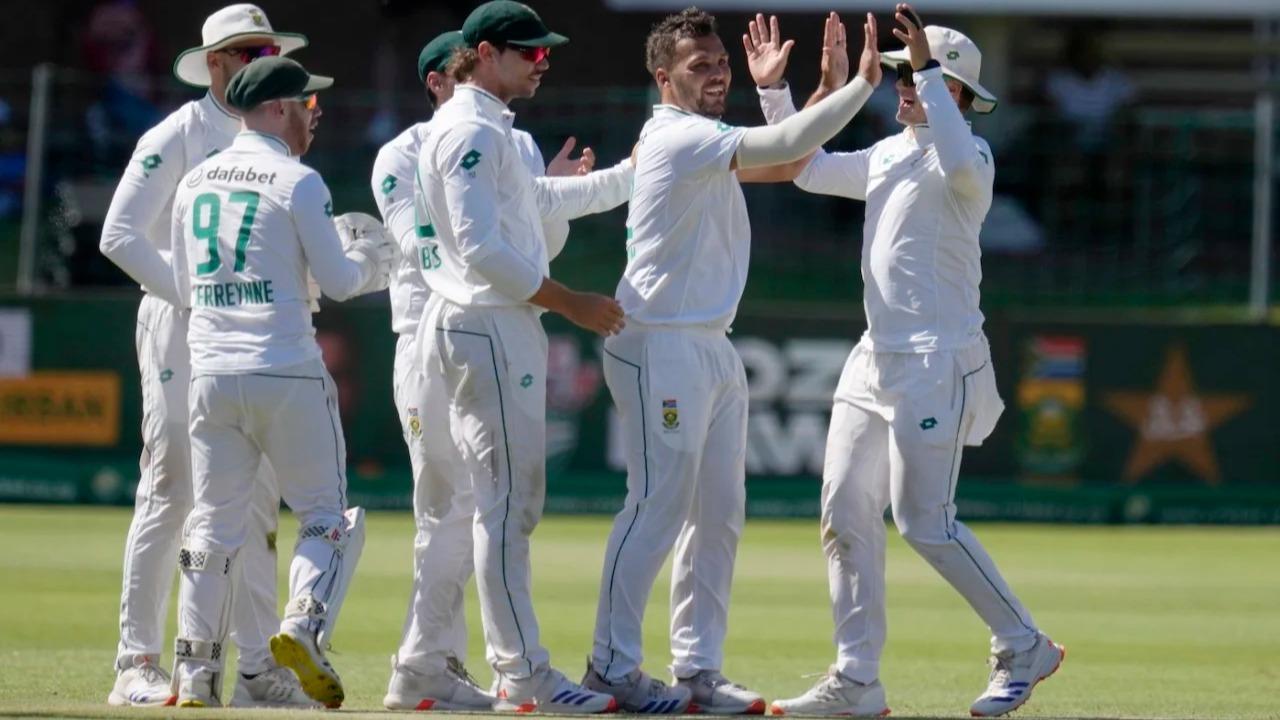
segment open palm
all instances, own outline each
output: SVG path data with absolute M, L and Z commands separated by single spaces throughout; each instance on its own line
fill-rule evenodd
M 749 22 L 748 34 L 743 34 L 743 42 L 747 55 L 749 69 L 756 84 L 760 86 L 774 85 L 781 80 L 785 71 L 790 52 L 794 46 L 794 40 L 782 41 L 777 16 L 771 16 L 766 24 L 763 14 L 757 14 L 756 18 Z

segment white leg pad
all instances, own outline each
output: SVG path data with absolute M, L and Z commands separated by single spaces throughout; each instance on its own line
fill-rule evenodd
M 295 583 L 294 595 L 286 605 L 285 621 L 300 622 L 317 633 L 317 645 L 322 648 L 329 647 L 337 619 L 363 549 L 365 537 L 364 509 L 356 507 L 345 511 L 341 527 L 321 524 L 301 528 L 295 552 L 295 571 L 301 556 L 312 556 L 313 552 L 301 552 L 304 544 L 324 541 L 333 561 L 328 563 L 314 563 L 314 567 L 321 568 L 319 575 L 308 581 Z M 297 573 L 291 573 L 296 580 L 303 580 Z

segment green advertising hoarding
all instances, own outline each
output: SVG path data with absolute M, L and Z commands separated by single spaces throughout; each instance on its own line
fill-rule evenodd
M 1006 414 L 983 447 L 966 449 L 957 499 L 961 518 L 1088 522 L 1181 522 L 1280 523 L 1280 433 L 1266 411 L 1280 404 L 1273 368 L 1280 367 L 1280 347 L 1270 326 L 1184 324 L 1066 323 L 995 317 L 986 324 Z M 137 298 L 51 298 L 0 303 L 0 501 L 128 503 L 138 475 L 140 407 L 133 335 Z M 854 321 L 746 313 L 739 317 L 731 337 L 748 371 L 751 400 L 747 455 L 749 513 L 756 515 L 816 516 L 830 401 L 846 357 L 863 329 Z M 395 344 L 384 299 L 368 298 L 351 304 L 328 304 L 316 318 L 318 340 L 337 383 L 350 463 L 350 495 L 354 503 L 380 508 L 409 508 L 411 483 L 399 421 L 392 402 L 391 373 Z M 548 510 L 554 512 L 616 512 L 625 491 L 622 454 L 600 365 L 600 341 L 548 314 Z

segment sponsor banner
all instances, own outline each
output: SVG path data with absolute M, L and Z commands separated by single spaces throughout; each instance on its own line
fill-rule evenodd
M 115 446 L 120 437 L 120 379 L 117 373 L 109 371 L 42 371 L 20 378 L 0 378 L 0 444 L 32 446 L 50 445 L 67 446 Z
M 956 494 L 961 518 L 1085 522 L 1277 522 L 1280 505 L 1280 437 L 1266 411 L 1280 403 L 1280 387 L 1271 376 L 1280 364 L 1280 347 L 1270 326 L 1036 322 L 994 316 L 987 323 L 997 386 L 1008 408 L 982 447 L 965 447 Z M 747 456 L 748 512 L 754 515 L 816 515 L 831 400 L 846 359 L 863 329 L 854 321 L 743 313 L 730 337 L 746 368 L 750 398 Z M 404 429 L 392 403 L 391 372 L 396 344 L 385 303 L 370 298 L 326 307 L 315 318 L 326 365 L 336 381 L 350 464 L 349 493 L 353 502 L 373 508 L 410 508 L 411 494 Z M 616 513 L 625 493 L 622 440 L 602 373 L 602 342 L 548 313 L 547 442 L 547 511 Z M 119 376 L 116 434 L 103 433 L 93 462 L 119 467 L 119 482 L 89 466 L 77 471 L 75 502 L 128 502 L 128 487 L 136 482 L 141 408 L 132 348 L 132 309 L 125 302 L 101 301 L 98 314 L 85 315 L 82 302 L 33 300 L 33 367 L 67 367 Z M 50 494 L 50 502 L 71 493 L 55 486 L 70 470 L 41 471 L 37 455 L 53 464 L 71 461 L 62 450 L 50 450 L 47 427 L 26 445 L 0 445 L 0 471 L 9 471 L 16 451 L 28 460 L 22 477 L 0 472 L 0 499 Z M 689 423 L 690 404 L 684 397 L 660 397 L 655 432 L 682 432 Z M 71 384 L 40 385 L 43 407 L 67 407 L 51 401 L 68 395 Z M 11 437 L 12 402 L 0 408 L 0 436 Z M 31 385 L 17 395 L 5 388 L 0 398 L 32 398 Z M 45 477 L 56 487 L 40 488 Z
M 31 311 L 26 308 L 0 308 L 0 377 L 23 377 L 31 371 L 32 340 Z

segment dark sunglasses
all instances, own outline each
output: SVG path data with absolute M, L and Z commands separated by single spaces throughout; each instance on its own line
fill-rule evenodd
M 520 54 L 523 59 L 533 64 L 537 64 L 548 58 L 551 53 L 551 48 L 547 47 L 530 47 L 508 46 L 508 48 Z
M 914 87 L 914 82 L 913 75 L 914 71 L 909 62 L 899 62 L 896 67 L 896 72 L 898 81 L 902 82 L 905 87 Z
M 266 45 L 262 46 L 254 46 L 246 47 L 226 48 L 218 51 L 230 55 L 237 56 L 246 64 L 260 58 L 280 55 L 281 47 L 274 45 Z

